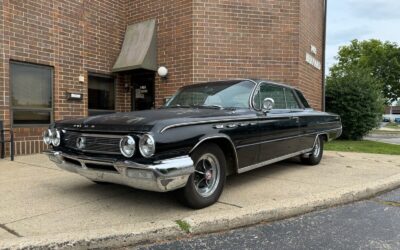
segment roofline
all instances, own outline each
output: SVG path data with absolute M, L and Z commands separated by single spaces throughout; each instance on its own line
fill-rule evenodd
M 216 83 L 234 81 L 240 82 L 243 81 L 250 81 L 256 84 L 257 85 L 262 82 L 275 85 L 299 90 L 297 87 L 292 86 L 285 83 L 275 82 L 275 81 L 259 79 L 243 78 L 235 78 L 233 79 L 215 80 L 203 82 L 196 83 L 189 85 L 182 86 L 182 88 L 192 86 L 201 85 L 209 83 Z

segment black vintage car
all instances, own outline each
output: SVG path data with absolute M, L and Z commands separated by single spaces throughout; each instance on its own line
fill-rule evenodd
M 231 80 L 205 83 L 182 87 L 161 109 L 89 117 L 80 119 L 55 122 L 44 134 L 44 143 L 52 145 L 52 149 L 46 152 L 51 160 L 61 168 L 81 175 L 97 183 L 108 182 L 126 185 L 140 189 L 162 192 L 178 189 L 181 198 L 189 207 L 198 208 L 207 207 L 217 201 L 222 191 L 227 175 L 238 174 L 298 155 L 303 163 L 315 165 L 320 162 L 323 152 L 323 142 L 337 138 L 342 132 L 341 120 L 338 115 L 315 111 L 311 108 L 301 92 L 290 86 L 259 80 Z

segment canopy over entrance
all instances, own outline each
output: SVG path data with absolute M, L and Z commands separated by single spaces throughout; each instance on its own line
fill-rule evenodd
M 126 30 L 125 36 L 121 51 L 113 67 L 112 71 L 115 72 L 127 71 L 129 70 L 138 69 L 157 70 L 157 50 L 156 27 L 156 22 L 153 18 L 152 20 L 145 21 L 140 23 L 129 25 Z

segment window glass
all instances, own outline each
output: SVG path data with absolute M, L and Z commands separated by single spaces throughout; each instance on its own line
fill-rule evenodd
M 262 107 L 263 100 L 266 98 L 271 98 L 275 101 L 274 109 L 286 109 L 285 95 L 284 88 L 279 86 L 272 85 L 266 84 L 262 84 L 261 83 L 259 92 L 256 95 L 254 100 L 254 104 L 257 109 L 261 109 Z
M 26 63 L 14 62 L 10 62 L 10 76 L 12 95 L 11 103 L 12 105 L 13 124 L 47 124 L 51 123 L 52 103 L 52 68 L 48 66 L 44 66 Z
M 88 80 L 88 102 L 89 114 L 109 112 L 115 110 L 115 89 L 114 78 L 110 77 L 106 77 L 94 75 L 89 75 Z
M 13 115 L 13 120 L 14 124 L 18 125 L 19 124 L 50 124 L 51 122 L 51 112 L 49 111 L 29 110 L 31 111 L 23 110 L 14 110 Z
M 302 103 L 305 109 L 306 108 L 310 108 L 310 106 L 307 101 L 303 94 L 298 90 L 295 90 L 297 95 Z
M 291 89 L 286 88 L 285 90 L 285 94 L 287 106 L 288 109 L 299 109 L 299 105 L 293 92 Z
M 177 94 L 164 106 L 167 107 L 182 107 L 205 106 L 219 106 L 225 108 L 249 108 L 249 99 L 255 83 L 248 81 L 243 81 L 241 82 L 221 82 L 202 84 L 185 87 L 179 90 Z
M 52 83 L 52 70 L 50 67 L 21 63 L 11 63 L 12 99 L 12 103 L 13 107 L 22 107 L 51 108 L 52 104 L 51 81 Z

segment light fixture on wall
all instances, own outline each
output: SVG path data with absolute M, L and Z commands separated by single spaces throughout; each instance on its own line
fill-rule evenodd
M 162 78 L 166 78 L 168 74 L 168 69 L 164 66 L 160 66 L 157 71 L 158 75 Z

